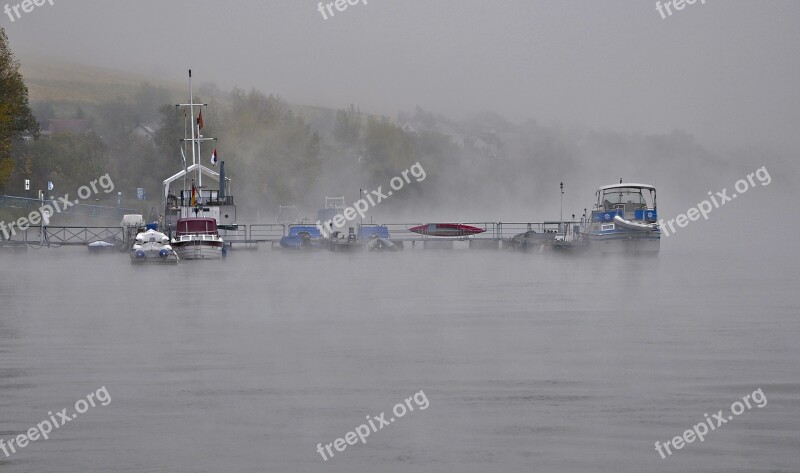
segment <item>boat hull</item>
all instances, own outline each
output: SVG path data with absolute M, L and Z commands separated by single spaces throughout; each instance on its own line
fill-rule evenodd
M 442 223 L 435 224 L 427 224 L 413 227 L 408 229 L 409 231 L 423 235 L 430 236 L 453 237 L 463 237 L 482 233 L 486 230 L 480 228 L 464 224 Z
M 552 233 L 544 233 L 533 231 L 532 230 L 514 236 L 508 243 L 508 247 L 525 252 L 529 252 L 540 253 L 544 252 L 546 248 L 552 246 L 555 240 L 556 234 Z
M 654 231 L 649 232 L 635 231 L 616 231 L 616 232 L 596 234 L 590 233 L 586 235 L 591 251 L 596 253 L 605 254 L 655 255 L 659 254 L 660 248 L 660 232 Z
M 319 240 L 301 236 L 287 236 L 281 238 L 279 244 L 281 248 L 292 250 L 305 250 L 320 249 L 321 245 Z
M 170 251 L 167 255 L 163 256 L 156 252 L 145 251 L 143 256 L 141 251 L 132 250 L 130 254 L 131 264 L 177 264 L 179 261 L 179 257 L 174 251 Z
M 223 242 L 219 241 L 212 241 L 194 240 L 192 241 L 176 242 L 172 244 L 175 251 L 182 260 L 211 259 L 221 259 L 223 255 Z
M 117 250 L 116 245 L 103 241 L 94 242 L 87 245 L 88 251 L 91 253 L 95 253 L 112 252 Z
M 353 252 L 360 251 L 364 249 L 364 245 L 360 242 L 354 239 L 338 238 L 323 240 L 323 246 L 331 251 L 336 252 Z
M 179 262 L 179 258 L 177 254 L 173 249 L 159 245 L 152 245 L 146 246 L 138 245 L 130 251 L 130 259 L 132 264 L 176 264 Z
M 384 238 L 375 238 L 368 241 L 366 246 L 369 251 L 386 251 L 388 252 L 399 251 L 403 249 L 401 242 L 396 243 Z

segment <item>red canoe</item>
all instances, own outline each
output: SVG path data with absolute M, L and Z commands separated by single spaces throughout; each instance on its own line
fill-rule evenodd
M 467 236 L 482 233 L 486 230 L 480 228 L 464 224 L 444 223 L 437 223 L 435 224 L 426 224 L 409 228 L 409 231 L 424 235 L 432 236 L 455 237 Z

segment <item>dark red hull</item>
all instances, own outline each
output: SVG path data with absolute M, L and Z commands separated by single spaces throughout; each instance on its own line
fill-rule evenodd
M 437 223 L 435 224 L 426 224 L 409 228 L 409 231 L 420 234 L 430 236 L 456 237 L 467 236 L 482 233 L 486 230 L 480 228 L 464 224 L 444 223 Z

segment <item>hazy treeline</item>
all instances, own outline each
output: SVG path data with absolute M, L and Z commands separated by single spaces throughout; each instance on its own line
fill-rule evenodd
M 685 191 L 711 189 L 722 174 L 735 176 L 738 168 L 773 163 L 780 171 L 795 172 L 788 162 L 766 151 L 741 151 L 739 156 L 720 156 L 704 148 L 691 134 L 680 132 L 658 135 L 577 130 L 540 125 L 534 120 L 516 126 L 489 112 L 459 123 L 418 109 L 392 119 L 361 113 L 355 105 L 307 119 L 282 99 L 256 90 L 223 92 L 206 86 L 195 100 L 210 104 L 204 111 L 204 136 L 218 138 L 219 142 L 203 144 L 200 159 L 207 167 L 214 146 L 233 181 L 241 215 L 254 218 L 256 212 L 268 220 L 281 204 L 296 203 L 306 217 L 314 217 L 325 196 L 344 195 L 349 203 L 357 198 L 359 189 L 388 188 L 389 179 L 419 160 L 429 176 L 423 184 L 409 186 L 374 210 L 373 218 L 528 219 L 555 219 L 559 214 L 559 182 L 565 182 L 565 217 L 590 205 L 594 187 L 623 180 L 653 183 L 674 198 Z M 34 103 L 32 109 L 41 124 L 56 116 L 89 118 L 92 131 L 81 135 L 59 134 L 31 142 L 15 142 L 13 179 L 6 183 L 2 192 L 19 194 L 24 176 L 40 182 L 53 181 L 65 192 L 109 171 L 129 204 L 136 187 L 145 187 L 150 200 L 159 201 L 162 180 L 183 168 L 179 149 L 189 122 L 188 112 L 173 105 L 182 100 L 153 85 L 143 84 L 133 100 L 82 106 L 62 103 Z M 140 123 L 151 124 L 156 132 L 152 140 L 131 132 Z
M 354 188 L 386 184 L 390 178 L 417 161 L 424 161 L 426 167 L 434 169 L 456 156 L 457 151 L 446 138 L 432 133 L 407 134 L 392 120 L 363 115 L 353 107 L 337 111 L 331 124 L 319 123 L 317 129 L 283 99 L 254 90 L 248 92 L 238 89 L 225 93 L 212 86 L 200 87 L 195 101 L 209 104 L 203 111 L 205 137 L 216 137 L 219 141 L 203 143 L 199 160 L 209 168 L 211 152 L 216 148 L 219 159 L 226 162 L 226 174 L 233 179 L 235 195 L 245 214 L 259 212 L 264 216 L 276 213 L 279 205 L 294 203 L 308 212 L 314 212 L 326 195 L 348 195 L 348 201 L 355 197 Z M 0 190 L 4 193 L 24 195 L 23 180 L 31 179 L 34 188 L 42 188 L 48 180 L 54 182 L 57 188 L 53 193 L 68 192 L 109 171 L 127 205 L 147 208 L 160 199 L 163 179 L 182 169 L 181 139 L 188 135 L 189 124 L 195 122 L 199 108 L 191 118 L 188 110 L 173 104 L 184 100 L 155 85 L 142 84 L 131 99 L 95 104 L 74 104 L 66 102 L 37 102 L 32 105 L 33 112 L 44 131 L 51 119 L 81 119 L 89 121 L 88 131 L 81 133 L 57 133 L 34 140 L 14 142 L 13 171 Z M 132 201 L 137 187 L 145 188 L 150 202 L 145 204 Z M 414 199 L 422 189 L 408 191 L 394 200 Z M 154 130 L 153 137 L 140 132 L 140 124 Z M 115 204 L 116 195 L 102 197 Z M 187 158 L 191 164 L 191 148 L 186 148 Z
M 344 196 L 349 203 L 359 198 L 359 189 L 388 189 L 389 180 L 418 161 L 425 168 L 427 180 L 406 187 L 369 213 L 377 221 L 444 219 L 458 221 L 557 220 L 560 210 L 560 182 L 565 183 L 564 217 L 579 216 L 592 204 L 594 187 L 623 180 L 657 184 L 661 205 L 679 210 L 710 191 L 766 164 L 775 175 L 796 176 L 796 164 L 765 147 L 712 152 L 688 132 L 672 131 L 659 135 L 586 130 L 541 124 L 532 119 L 518 125 L 488 111 L 460 121 L 417 108 L 391 118 L 362 113 L 355 104 L 334 110 L 292 105 L 278 96 L 255 90 L 223 91 L 211 83 L 195 87 L 195 101 L 209 104 L 204 110 L 204 136 L 219 139 L 202 145 L 200 161 L 208 167 L 214 147 L 233 181 L 241 222 L 272 221 L 280 205 L 296 204 L 304 217 L 315 218 L 325 196 Z M 24 196 L 23 179 L 32 180 L 32 196 L 50 180 L 55 184 L 54 196 L 71 191 L 108 172 L 127 206 L 147 210 L 160 207 L 163 180 L 182 169 L 181 140 L 197 117 L 175 104 L 189 99 L 174 90 L 145 82 L 124 97 L 99 102 L 37 101 L 29 106 L 43 131 L 52 119 L 80 119 L 88 121 L 88 130 L 81 133 L 59 133 L 28 140 L 21 139 L 25 128 L 32 139 L 38 135 L 30 117 L 22 113 L 16 123 L 0 123 L 6 129 L 16 126 L 13 136 L 0 143 L 0 193 Z M 27 91 L 20 87 L 19 77 L 14 88 L 22 112 L 27 105 Z M 134 201 L 137 186 L 146 189 L 148 202 Z M 100 195 L 98 204 L 116 205 L 116 195 Z M 9 51 L 3 61 L 14 61 Z

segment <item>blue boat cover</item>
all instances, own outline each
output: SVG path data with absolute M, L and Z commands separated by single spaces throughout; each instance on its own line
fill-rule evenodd
M 635 219 L 641 221 L 646 221 L 652 223 L 657 221 L 657 211 L 652 209 L 637 209 L 635 212 Z
M 374 235 L 379 238 L 390 239 L 389 232 L 387 227 L 383 225 L 365 225 L 360 227 L 358 238 L 361 239 L 368 239 Z
M 591 217 L 593 222 L 602 222 L 604 223 L 613 221 L 614 217 L 617 215 L 623 216 L 622 210 L 611 210 L 609 211 L 593 211 Z
M 288 236 L 291 237 L 298 236 L 299 233 L 304 232 L 308 233 L 311 238 L 320 238 L 321 234 L 319 229 L 314 225 L 296 225 L 290 227 Z

